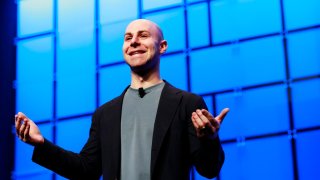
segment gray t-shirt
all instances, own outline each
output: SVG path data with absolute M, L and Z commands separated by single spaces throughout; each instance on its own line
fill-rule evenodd
M 124 97 L 122 109 L 121 124 L 121 180 L 151 180 L 150 174 L 151 152 L 152 141 L 154 125 L 155 120 L 159 103 L 160 96 L 165 83 L 163 82 L 161 83 L 145 89 L 146 95 L 142 98 L 140 97 L 137 89 L 129 88 L 126 92 Z

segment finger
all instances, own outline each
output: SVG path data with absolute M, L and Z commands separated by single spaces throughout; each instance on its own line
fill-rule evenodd
M 27 118 L 26 115 L 21 112 L 18 112 L 15 116 L 15 123 L 16 133 L 18 137 L 20 133 L 19 131 L 21 128 L 21 127 L 23 124 L 24 119 Z
M 212 124 L 211 123 L 211 119 L 213 119 L 213 116 L 208 116 L 202 113 L 204 109 L 202 110 L 198 110 L 196 111 L 198 115 L 203 123 L 205 127 L 207 126 L 211 128 Z M 208 112 L 207 112 L 207 113 L 211 114 Z
M 208 117 L 212 117 L 213 119 L 213 115 L 208 111 L 209 110 L 203 109 L 201 111 L 203 115 L 204 115 L 209 119 Z
M 220 123 L 221 124 L 227 114 L 230 110 L 229 108 L 224 108 L 221 112 L 215 119 L 219 121 Z
M 23 140 L 24 142 L 28 141 L 29 137 L 30 125 L 30 123 L 26 122 L 26 128 L 24 132 L 24 136 Z
M 23 123 L 20 128 L 19 131 L 19 138 L 23 140 L 24 138 L 24 134 L 26 127 L 27 124 L 26 119 L 23 121 Z
M 21 125 L 21 120 L 22 120 L 18 114 L 16 114 L 15 117 L 15 125 L 16 129 L 19 129 Z
M 18 112 L 18 116 L 20 116 L 22 118 L 27 118 L 27 117 L 24 113 L 20 112 Z
M 192 121 L 193 124 L 196 129 L 200 128 L 199 127 L 199 126 L 196 121 L 194 115 L 193 116 L 194 112 L 191 117 Z
M 197 124 L 199 129 L 203 128 L 204 127 L 204 123 L 203 122 L 200 118 L 198 114 L 196 112 L 192 112 L 194 113 L 192 114 L 194 119 L 195 119 L 195 121 Z

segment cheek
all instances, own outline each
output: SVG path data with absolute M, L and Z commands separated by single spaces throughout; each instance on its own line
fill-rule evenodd
M 122 47 L 122 51 L 124 55 L 128 50 L 128 47 L 130 46 L 128 46 L 124 43 Z

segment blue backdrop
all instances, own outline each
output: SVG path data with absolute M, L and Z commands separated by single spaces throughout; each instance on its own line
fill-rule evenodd
M 162 27 L 169 46 L 167 53 L 162 57 L 161 64 L 162 77 L 177 87 L 203 96 L 211 112 L 216 114 L 225 107 L 230 107 L 231 111 L 224 122 L 220 134 L 226 154 L 225 164 L 217 180 L 314 180 L 319 179 L 320 145 L 320 17 L 320 0 L 163 0 L 159 1 L 141 0 L 18 0 L 17 59 L 17 91 L 16 110 L 24 112 L 38 124 L 46 138 L 67 149 L 78 152 L 88 137 L 91 116 L 95 108 L 117 96 L 130 82 L 129 69 L 123 60 L 121 49 L 125 27 L 132 19 L 143 18 L 153 20 Z M 32 147 L 16 140 L 14 179 L 25 180 L 63 179 L 63 178 L 31 162 Z M 206 179 L 194 172 L 190 174 L 194 180 Z

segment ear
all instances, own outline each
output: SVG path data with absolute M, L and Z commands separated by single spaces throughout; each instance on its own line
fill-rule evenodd
M 166 40 L 161 40 L 160 45 L 160 54 L 161 54 L 165 53 L 168 47 L 167 42 Z

